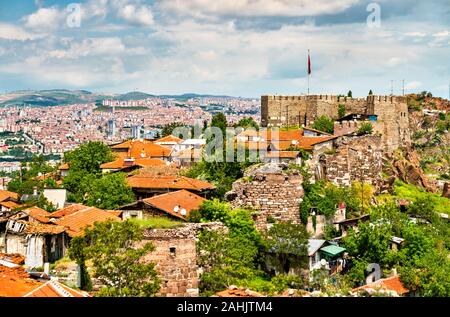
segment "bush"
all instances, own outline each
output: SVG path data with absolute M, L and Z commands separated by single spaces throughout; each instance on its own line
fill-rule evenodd
M 373 128 L 372 124 L 368 122 L 364 122 L 360 127 L 357 132 L 358 135 L 372 134 L 373 130 Z
M 334 131 L 334 122 L 331 118 L 326 115 L 322 115 L 322 116 L 316 119 L 311 127 L 317 130 L 332 134 Z

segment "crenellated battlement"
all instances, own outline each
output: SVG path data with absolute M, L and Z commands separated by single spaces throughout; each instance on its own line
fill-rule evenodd
M 306 101 L 317 100 L 337 102 L 368 102 L 372 103 L 376 102 L 395 103 L 402 103 L 406 102 L 406 97 L 402 96 L 378 95 L 368 95 L 367 97 L 357 98 L 343 96 L 333 95 L 322 94 L 318 95 L 264 95 L 260 98 L 269 101 Z

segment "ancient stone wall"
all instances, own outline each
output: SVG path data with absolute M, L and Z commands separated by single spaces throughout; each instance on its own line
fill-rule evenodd
M 231 192 L 227 193 L 227 199 L 231 201 L 232 205 L 235 207 L 249 208 L 255 211 L 254 216 L 255 225 L 258 230 L 266 230 L 269 224 L 273 222 L 284 221 L 282 222 L 290 221 L 294 223 L 300 223 L 299 205 L 302 200 L 304 193 L 302 185 L 303 179 L 301 175 L 296 172 L 289 174 L 282 168 L 283 165 L 269 163 L 247 171 L 244 178 L 233 183 L 233 187 Z
M 215 230 L 224 228 L 221 223 L 188 223 L 182 227 L 170 229 L 149 229 L 144 232 L 145 240 L 140 243 L 145 243 L 149 241 L 155 246 L 155 250 L 144 257 L 145 261 L 155 263 L 155 268 L 161 280 L 161 288 L 159 294 L 168 297 L 195 297 L 199 295 L 198 285 L 199 281 L 199 268 L 197 264 L 197 259 L 196 242 L 198 234 L 201 230 Z
M 408 112 L 406 100 L 404 96 L 369 96 L 366 98 L 355 98 L 341 97 L 326 95 L 312 95 L 308 96 L 261 96 L 261 125 L 264 127 L 278 127 L 292 125 L 301 125 L 310 126 L 319 116 L 326 115 L 334 119 L 338 119 L 338 110 L 340 105 L 345 106 L 345 114 L 361 114 L 368 115 L 375 114 L 378 118 L 377 122 L 373 124 L 376 131 L 381 133 L 382 137 L 381 141 L 385 150 L 392 151 L 400 147 L 406 147 L 410 145 L 410 136 Z
M 354 181 L 360 181 L 362 178 L 365 183 L 370 183 L 378 188 L 381 184 L 382 180 L 381 176 L 382 166 L 382 150 L 379 136 L 368 135 L 360 137 L 343 137 L 336 141 L 337 148 L 335 154 L 328 155 L 324 155 L 321 161 L 322 169 L 326 179 L 340 186 L 349 186 Z

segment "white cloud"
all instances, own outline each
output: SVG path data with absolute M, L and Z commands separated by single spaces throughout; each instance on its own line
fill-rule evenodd
M 443 32 L 438 32 L 433 34 L 433 37 L 440 38 L 448 37 L 450 34 L 450 32 L 448 31 L 441 31 Z
M 48 30 L 55 29 L 61 26 L 61 21 L 65 18 L 65 14 L 61 12 L 55 7 L 51 7 L 47 8 L 42 8 L 38 9 L 38 11 L 23 18 L 26 27 L 31 29 L 42 30 Z
M 100 38 L 89 38 L 85 39 L 80 42 L 70 41 L 68 49 L 56 49 L 48 52 L 48 57 L 59 59 L 77 59 L 81 57 L 92 56 L 104 56 L 127 55 L 141 55 L 147 53 L 146 49 L 142 47 L 126 47 L 120 38 L 116 37 L 104 37 Z
M 189 15 L 201 17 L 208 17 L 208 15 L 226 16 L 230 15 L 235 16 L 304 16 L 339 13 L 347 9 L 358 2 L 358 0 L 317 0 L 313 1 L 305 0 L 239 0 L 229 1 L 207 0 L 158 0 L 158 6 L 170 14 L 172 12 L 176 12 L 182 15 Z
M 15 40 L 23 41 L 28 40 L 30 40 L 38 37 L 38 35 L 30 33 L 17 26 L 4 23 L 0 23 L 0 39 Z
M 112 5 L 116 11 L 117 16 L 123 19 L 130 24 L 134 25 L 143 26 L 150 26 L 154 24 L 154 19 L 152 11 L 150 6 L 145 5 L 137 3 L 132 3 L 127 0 L 113 0 Z
M 409 32 L 405 33 L 406 36 L 415 37 L 424 37 L 428 34 L 427 33 L 419 32 Z
M 421 85 L 422 87 L 422 82 L 418 81 L 414 81 L 406 83 L 405 88 L 407 90 L 413 90 L 419 88 Z

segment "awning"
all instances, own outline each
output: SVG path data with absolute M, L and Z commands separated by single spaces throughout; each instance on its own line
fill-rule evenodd
M 345 248 L 333 245 L 329 245 L 320 249 L 320 251 L 324 252 L 327 256 L 334 257 L 346 251 L 346 249 Z

